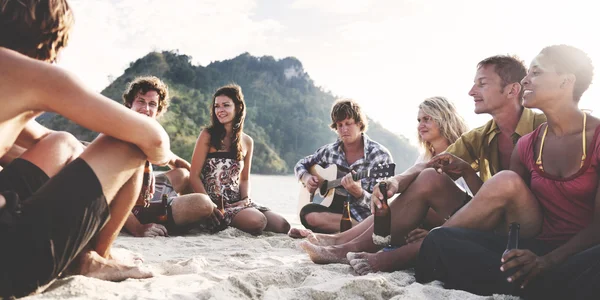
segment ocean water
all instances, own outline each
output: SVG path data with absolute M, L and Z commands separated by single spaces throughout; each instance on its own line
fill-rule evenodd
M 251 186 L 250 195 L 252 200 L 263 205 L 268 207 L 272 210 L 284 216 L 292 227 L 301 227 L 297 211 L 298 198 L 301 185 L 294 175 L 287 175 L 283 176 L 277 175 L 258 175 L 250 174 L 250 181 Z

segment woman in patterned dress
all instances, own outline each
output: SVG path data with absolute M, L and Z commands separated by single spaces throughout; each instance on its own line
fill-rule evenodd
M 250 183 L 249 178 L 253 149 L 253 139 L 242 131 L 245 117 L 245 104 L 241 88 L 237 85 L 227 85 L 218 89 L 213 97 L 211 115 L 211 125 L 202 130 L 197 140 L 192 158 L 190 184 L 195 192 L 206 194 L 219 206 L 222 200 L 224 207 L 223 215 L 216 219 L 207 220 L 201 226 L 211 231 L 215 232 L 231 226 L 252 234 L 258 235 L 265 231 L 281 233 L 287 233 L 290 227 L 289 223 L 280 215 L 252 201 L 250 197 Z

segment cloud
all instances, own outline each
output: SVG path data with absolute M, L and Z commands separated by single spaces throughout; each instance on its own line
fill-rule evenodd
M 76 22 L 69 46 L 61 58 L 60 65 L 77 73 L 98 90 L 108 85 L 107 73 L 115 76 L 126 67 L 128 63 L 146 54 L 152 50 L 167 50 L 178 49 L 182 53 L 192 56 L 195 62 L 205 64 L 218 59 L 230 58 L 248 50 L 248 45 L 262 43 L 285 30 L 281 23 L 272 19 L 252 20 L 257 5 L 253 0 L 204 1 L 181 0 L 165 1 L 160 0 L 138 1 L 113 1 L 108 2 L 94 1 L 70 1 L 75 13 Z
M 76 73 L 98 91 L 108 84 L 107 75 L 119 76 L 129 63 L 153 50 L 178 49 L 182 53 L 192 56 L 194 63 L 206 64 L 212 61 L 232 58 L 246 51 L 256 56 L 271 55 L 280 58 L 294 55 L 302 62 L 304 69 L 317 84 L 340 96 L 351 97 L 363 104 L 367 113 L 393 131 L 413 137 L 417 104 L 428 96 L 441 95 L 453 100 L 472 127 L 482 124 L 489 116 L 474 116 L 472 99 L 467 95 L 478 60 L 497 54 L 517 54 L 528 63 L 544 46 L 561 43 L 571 44 L 589 52 L 596 64 L 600 61 L 600 47 L 595 41 L 594 29 L 600 26 L 595 10 L 584 0 L 572 0 L 568 2 L 507 0 L 501 1 L 457 0 L 379 0 L 375 1 L 301 0 L 275 2 L 275 0 L 200 0 L 95 1 L 69 0 L 75 11 L 76 22 L 70 45 L 62 56 L 60 65 Z M 596 100 L 600 95 L 593 84 L 582 100 L 581 107 L 600 108 Z
M 291 7 L 295 9 L 303 10 L 316 9 L 322 12 L 328 13 L 339 14 L 358 14 L 366 11 L 375 1 L 359 0 L 329 0 L 325 1 L 321 0 L 296 0 L 292 3 Z

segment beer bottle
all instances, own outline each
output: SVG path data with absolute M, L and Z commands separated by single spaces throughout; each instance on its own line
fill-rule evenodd
M 510 222 L 509 229 L 508 240 L 507 244 L 506 249 L 503 254 L 503 256 L 509 251 L 514 249 L 518 249 L 519 235 L 520 224 L 515 222 L 511 223 Z M 505 270 L 504 274 L 507 278 L 515 274 L 518 270 L 518 269 L 513 268 L 511 269 Z M 509 283 L 516 289 L 519 285 L 515 282 L 511 282 L 513 283 Z
M 224 213 L 225 215 L 224 198 L 223 193 L 218 194 L 218 195 L 220 199 L 217 200 L 217 207 L 223 215 Z
M 505 254 L 510 250 L 514 249 L 518 249 L 519 235 L 520 224 L 516 222 L 514 222 L 509 225 L 509 227 L 508 240 L 506 249 L 504 253 Z
M 372 236 L 374 244 L 382 246 L 387 246 L 391 244 L 391 211 L 388 205 L 387 198 L 387 182 L 380 182 L 379 185 L 380 190 L 383 196 L 383 200 L 381 202 L 381 208 L 375 207 L 374 222 L 374 231 Z
M 150 186 L 152 183 L 150 176 L 152 176 L 152 172 L 149 161 L 146 161 L 144 169 L 143 177 L 142 186 L 140 193 L 140 194 L 136 203 L 136 206 L 140 206 L 144 207 L 148 206 L 149 202 L 152 198 L 153 195 L 150 194 L 151 189 Z
M 168 217 L 168 196 L 167 194 L 163 194 L 162 197 L 162 202 L 163 214 L 158 216 L 158 223 L 165 224 L 167 223 Z
M 348 200 L 347 199 L 344 203 L 344 204 L 341 221 L 340 222 L 340 232 L 343 232 L 352 228 L 352 221 L 350 215 L 350 205 Z

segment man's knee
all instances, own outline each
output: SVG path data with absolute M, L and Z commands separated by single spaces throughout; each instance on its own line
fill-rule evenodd
M 127 159 L 132 160 L 137 160 L 136 163 L 140 163 L 144 164 L 147 160 L 147 156 L 142 152 L 140 148 L 133 144 L 115 138 L 110 136 L 105 135 L 101 135 L 92 142 L 87 148 L 89 150 L 94 150 L 92 151 L 87 151 L 82 154 L 82 156 L 93 155 L 97 155 L 100 153 L 107 155 L 112 156 L 116 153 L 123 157 L 127 157 Z M 88 153 L 93 151 L 93 154 Z
M 179 194 L 184 194 L 189 193 L 185 190 L 189 187 L 189 179 L 190 175 L 188 170 L 183 168 L 175 168 L 165 173 L 165 174 L 173 186 L 176 192 L 181 193 Z
M 165 173 L 165 174 L 169 179 L 171 182 L 176 181 L 185 181 L 189 180 L 189 172 L 187 169 L 181 168 L 175 168 Z
M 494 190 L 499 193 L 506 197 L 490 197 L 490 199 L 495 199 L 501 202 L 502 205 L 509 201 L 513 201 L 519 199 L 519 197 L 513 197 L 510 195 L 518 195 L 528 188 L 522 178 L 516 173 L 508 170 L 505 170 L 498 173 L 491 178 L 486 184 L 495 186 Z
M 410 188 L 416 191 L 420 195 L 426 198 L 431 195 L 437 193 L 443 193 L 450 186 L 454 186 L 454 184 L 449 176 L 443 174 L 439 174 L 435 169 L 431 168 L 427 168 L 421 172 L 415 180 L 410 184 Z
M 42 139 L 42 142 L 47 145 L 53 145 L 53 147 L 62 154 L 75 158 L 79 156 L 83 152 L 84 148 L 80 141 L 71 134 L 67 132 L 61 131 L 53 132 Z
M 198 219 L 206 217 L 211 215 L 213 212 L 215 206 L 214 204 L 208 195 L 199 193 L 194 193 L 196 194 L 192 194 L 192 197 L 193 205 L 195 213 L 198 217 Z
M 191 194 L 182 196 L 175 198 L 171 204 L 171 208 L 174 220 L 177 225 L 184 225 L 200 221 L 205 218 L 209 217 L 213 211 L 215 206 L 207 195 L 198 193 Z
M 322 219 L 320 215 L 320 213 L 314 212 L 313 212 L 305 215 L 304 218 L 307 224 L 312 227 L 320 227 L 322 224 Z

